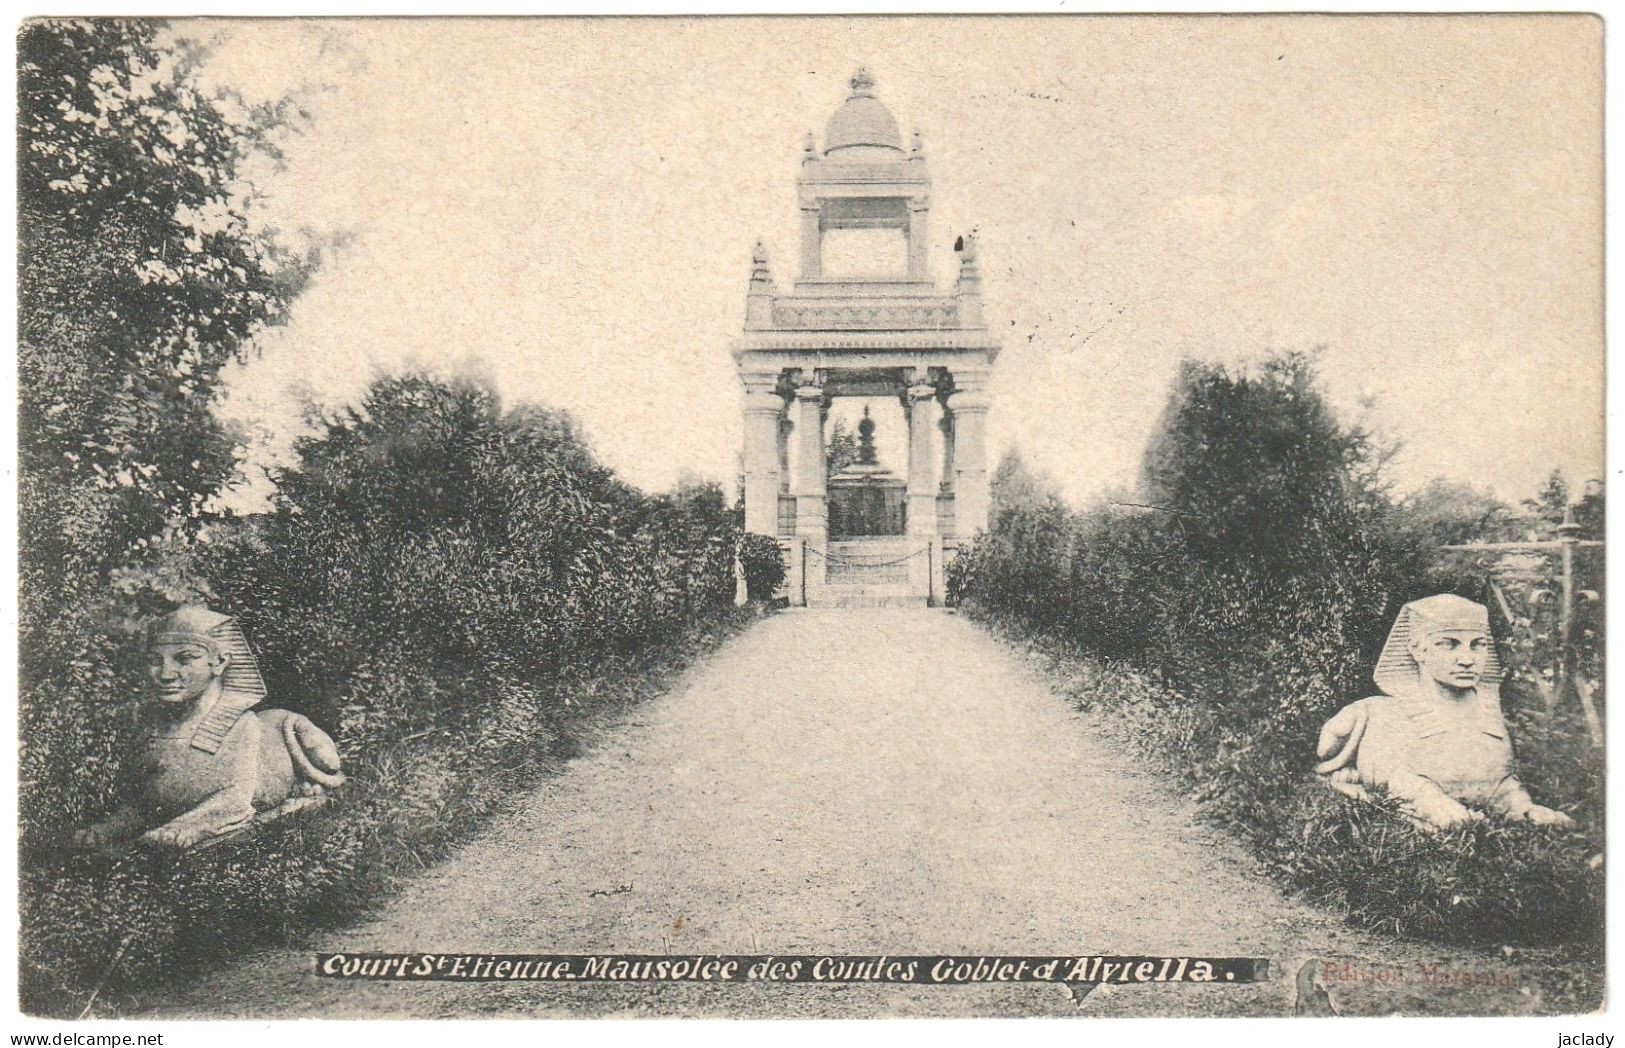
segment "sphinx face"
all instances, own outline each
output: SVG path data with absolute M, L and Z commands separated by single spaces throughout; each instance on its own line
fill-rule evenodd
M 1420 680 L 1425 684 L 1432 682 L 1453 690 L 1475 689 L 1482 678 L 1491 641 L 1487 633 L 1474 629 L 1437 630 L 1415 639 L 1410 646 L 1410 653 L 1418 664 Z
M 204 644 L 182 643 L 157 643 L 148 652 L 148 675 L 152 682 L 155 697 L 166 706 L 186 707 L 196 702 L 224 670 L 226 657 L 212 653 Z

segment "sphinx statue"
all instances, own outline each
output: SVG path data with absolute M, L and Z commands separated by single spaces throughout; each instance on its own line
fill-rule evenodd
M 257 709 L 267 693 L 254 657 L 235 619 L 200 606 L 188 606 L 154 620 L 147 631 L 147 668 L 153 691 L 142 712 L 145 730 L 139 750 L 126 765 L 135 771 L 126 798 L 108 818 L 73 835 L 80 847 L 106 848 L 135 840 L 183 850 L 202 847 L 245 831 L 257 821 L 320 803 L 324 791 L 344 784 L 338 752 L 331 738 L 302 715 L 279 709 Z
M 1574 821 L 1564 813 L 1536 804 L 1513 773 L 1513 755 L 1500 703 L 1501 668 L 1490 633 L 1488 611 L 1483 605 L 1455 595 L 1442 594 L 1409 603 L 1401 609 L 1377 663 L 1374 679 L 1382 694 L 1348 704 L 1325 724 L 1318 738 L 1316 772 L 1332 787 L 1355 798 L 1370 799 L 1370 787 L 1381 787 L 1401 803 L 1413 821 L 1430 828 L 1448 828 L 1482 817 L 1485 809 L 1538 824 L 1572 826 Z

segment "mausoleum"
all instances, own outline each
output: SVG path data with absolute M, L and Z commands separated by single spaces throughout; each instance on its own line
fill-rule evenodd
M 731 347 L 744 388 L 744 464 L 746 530 L 777 537 L 789 563 L 788 597 L 794 605 L 940 604 L 944 565 L 988 520 L 988 477 L 984 439 L 989 375 L 1000 348 L 984 324 L 975 237 L 955 239 L 958 269 L 952 288 L 940 290 L 932 279 L 927 248 L 931 182 L 920 134 L 904 148 L 895 117 L 874 95 L 875 79 L 862 69 L 850 80 L 851 94 L 828 121 L 822 152 L 809 132 L 796 187 L 801 221 L 799 274 L 787 292 L 775 285 L 762 243 L 755 247 L 743 332 Z M 859 461 L 833 477 L 826 475 L 826 420 L 835 397 L 897 397 L 907 426 L 907 469 L 899 478 L 873 458 L 873 421 L 864 417 Z M 827 266 L 829 244 L 842 239 L 875 255 L 867 269 Z

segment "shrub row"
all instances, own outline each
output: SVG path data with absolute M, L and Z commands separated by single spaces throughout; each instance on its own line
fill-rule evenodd
M 1482 578 L 1441 573 L 1371 468 L 1377 449 L 1367 433 L 1340 424 L 1317 391 L 1309 358 L 1291 355 L 1243 373 L 1193 363 L 1180 378 L 1146 462 L 1146 509 L 1107 504 L 1075 512 L 1008 463 L 997 480 L 992 527 L 951 568 L 950 591 L 968 610 L 1056 655 L 1080 704 L 1105 708 L 1184 779 L 1210 816 L 1245 840 L 1283 883 L 1345 910 L 1359 924 L 1441 941 L 1481 943 L 1596 941 L 1601 934 L 1602 874 L 1596 867 L 1602 823 L 1602 765 L 1570 710 L 1546 719 L 1516 653 L 1505 700 L 1522 777 L 1539 801 L 1575 814 L 1578 833 L 1495 821 L 1453 834 L 1422 834 L 1390 813 L 1349 803 L 1312 780 L 1318 728 L 1343 704 L 1374 692 L 1369 674 L 1399 606 L 1427 594 L 1450 590 L 1494 606 Z
M 379 380 L 358 407 L 316 417 L 317 433 L 297 444 L 297 464 L 279 473 L 271 511 L 215 524 L 203 541 L 118 575 L 125 614 L 104 622 L 101 717 L 70 705 L 53 716 L 35 694 L 28 742 L 43 753 L 98 753 L 72 775 L 27 790 L 22 887 L 24 1004 L 32 1012 L 75 1015 L 92 993 L 111 1010 L 136 1002 L 155 979 L 180 976 L 213 958 L 351 916 L 397 879 L 430 861 L 572 749 L 581 716 L 655 691 L 678 669 L 745 619 L 734 611 L 737 518 L 715 486 L 693 486 L 652 498 L 625 485 L 597 464 L 566 416 L 530 407 L 504 413 L 489 389 L 410 375 Z M 128 670 L 132 612 L 200 598 L 240 617 L 267 677 L 272 705 L 306 713 L 338 740 L 351 781 L 327 809 L 183 859 L 138 851 L 115 861 L 63 852 L 62 833 L 111 805 L 120 787 L 120 759 L 140 684 Z

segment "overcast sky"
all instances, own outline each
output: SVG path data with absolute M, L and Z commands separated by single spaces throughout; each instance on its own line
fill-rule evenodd
M 1324 347 L 1321 372 L 1343 410 L 1374 397 L 1371 420 L 1406 447 L 1395 469 L 1404 488 L 1438 475 L 1485 484 L 1513 500 L 1530 494 L 1555 465 L 1578 481 L 1602 475 L 1601 25 L 1589 17 L 1153 18 L 258 21 L 185 27 L 218 40 L 208 76 L 262 98 L 300 89 L 313 120 L 287 147 L 287 169 L 266 181 L 270 223 L 352 234 L 251 365 L 233 376 L 229 412 L 284 437 L 293 430 L 290 390 L 303 384 L 332 401 L 354 396 L 375 368 L 481 368 L 509 398 L 563 406 L 579 416 L 600 456 L 634 484 L 662 489 L 682 471 L 730 478 L 740 440 L 739 387 L 727 345 L 740 332 L 752 244 L 763 238 L 781 287 L 793 278 L 797 231 L 794 186 L 804 133 L 822 130 L 861 63 L 905 131 L 922 130 L 933 180 L 931 262 L 938 281 L 951 282 L 955 234 L 979 230 L 987 314 L 1004 346 L 992 381 L 991 455 L 1015 444 L 1075 500 L 1133 480 L 1144 443 L 1182 355 L 1236 362 L 1276 349 Z

